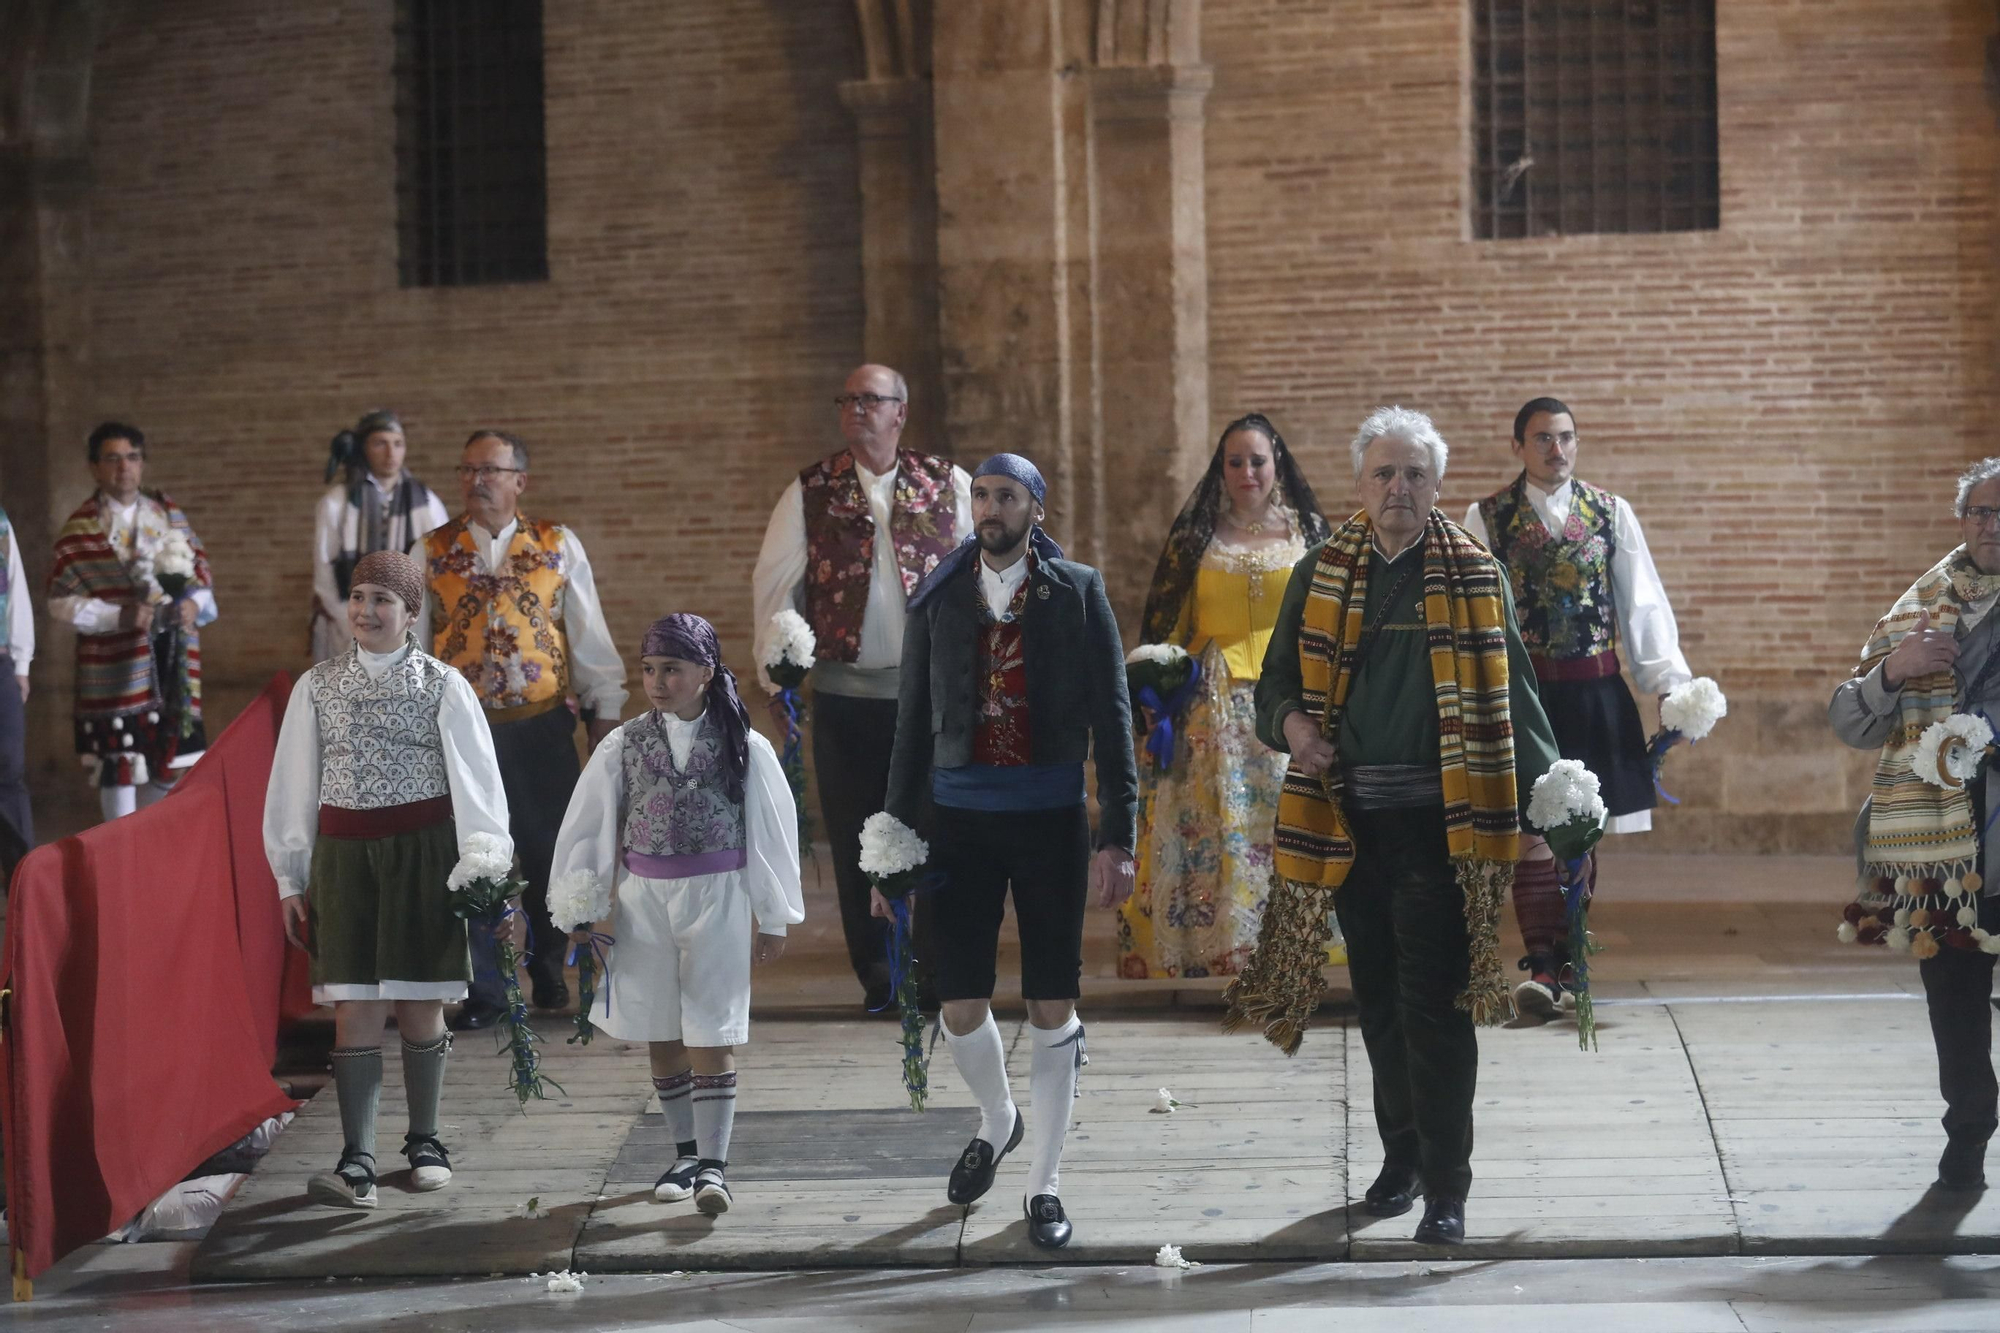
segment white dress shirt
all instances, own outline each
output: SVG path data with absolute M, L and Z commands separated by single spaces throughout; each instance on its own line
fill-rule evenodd
M 1642 693 L 1660 696 L 1693 679 L 1679 646 L 1677 623 L 1633 508 L 1621 497 L 1614 497 L 1613 526 L 1615 550 L 1609 567 L 1622 657 Z M 1523 487 L 1536 517 L 1550 534 L 1559 534 L 1571 514 L 1575 485 L 1569 481 L 1552 491 L 1544 491 L 1530 480 Z M 1605 828 L 1610 835 L 1650 831 L 1652 824 L 1651 809 L 1610 817 Z M 1491 545 L 1477 502 L 1470 507 L 1462 526 L 1483 544 Z
M 10 522 L 6 536 L 9 579 L 8 598 L 8 637 L 7 650 L 12 657 L 15 673 L 21 676 L 28 676 L 36 645 L 33 612 L 25 571 L 15 534 Z
M 895 484 L 900 467 L 885 474 L 874 474 L 856 459 L 857 476 L 867 496 L 875 528 L 874 558 L 856 668 L 880 670 L 900 664 L 906 596 L 891 530 Z M 758 680 L 769 693 L 777 692 L 763 663 L 773 615 L 787 607 L 803 612 L 808 553 L 802 485 L 796 477 L 783 493 L 772 514 L 753 574 L 753 606 Z M 970 477 L 961 467 L 952 467 L 956 531 L 962 539 L 971 535 Z
M 980 584 L 987 608 L 996 619 L 1005 622 L 1015 619 L 1009 612 L 1013 597 L 1028 574 L 1030 562 L 1026 552 L 1003 570 L 994 570 L 982 554 L 979 560 Z
M 99 491 L 99 521 L 120 560 L 129 566 L 137 554 L 137 532 L 142 504 L 157 515 L 162 529 L 166 526 L 165 510 L 142 494 L 123 506 Z M 81 634 L 100 634 L 118 630 L 122 608 L 120 604 L 89 596 L 50 597 L 48 607 L 52 621 L 70 624 Z M 216 619 L 218 613 L 212 588 L 202 587 L 191 589 L 187 596 L 197 607 L 196 626 L 205 626 Z
M 554 610 L 568 644 L 571 691 L 601 720 L 617 721 L 627 698 L 625 664 L 610 635 L 588 558 L 580 540 L 567 527 L 556 527 L 565 580 Z M 501 565 L 520 524 L 512 519 L 497 533 L 490 532 L 469 518 L 466 529 L 473 541 L 476 559 L 488 575 Z M 435 602 L 428 579 L 428 558 L 422 538 L 414 541 L 408 554 L 426 573 L 424 604 L 417 623 L 428 634 Z
M 1633 508 L 1621 497 L 1615 497 L 1613 520 L 1615 551 L 1609 566 L 1622 656 L 1641 692 L 1659 696 L 1693 679 L 1679 645 L 1677 623 Z M 1568 482 L 1548 493 L 1529 481 L 1524 488 L 1534 513 L 1550 534 L 1559 534 L 1571 514 L 1575 486 Z M 1476 502 L 1469 510 L 1462 526 L 1483 544 L 1492 546 Z
M 312 673 L 299 677 L 288 705 L 272 761 L 263 822 L 264 845 L 281 898 L 303 894 L 308 884 L 318 822 L 321 764 L 320 726 L 311 691 Z M 512 848 L 508 808 L 488 723 L 475 693 L 460 673 L 449 672 L 437 720 L 460 849 L 475 832 L 495 836 L 511 856 Z M 375 654 L 355 645 L 361 667 L 375 681 L 406 658 L 411 649 L 407 643 L 391 654 Z
M 800 877 L 796 809 L 783 768 L 768 740 L 753 730 L 748 733 L 748 762 L 744 787 L 745 866 L 690 880 L 648 882 L 672 887 L 712 879 L 748 898 L 760 934 L 785 935 L 787 926 L 805 920 Z M 622 866 L 625 764 L 622 756 L 624 727 L 617 729 L 595 748 L 572 794 L 559 832 L 551 870 L 551 881 L 576 872 L 585 872 L 599 883 L 614 883 L 630 877 Z M 676 765 L 684 767 L 701 721 L 686 722 L 670 714 L 664 716 L 668 740 Z M 649 978 L 634 975 L 632 984 L 654 984 Z

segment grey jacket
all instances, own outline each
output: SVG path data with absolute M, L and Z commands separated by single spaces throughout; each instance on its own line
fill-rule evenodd
M 1097 845 L 1136 850 L 1137 774 L 1121 637 L 1098 570 L 1055 558 L 1037 561 L 1022 614 L 1023 650 L 1031 723 L 1032 763 L 1080 763 L 1094 751 L 1101 818 Z M 932 767 L 959 767 L 972 763 L 980 628 L 977 560 L 968 562 L 906 618 L 897 727 L 888 784 L 888 811 L 914 828 L 926 803 Z

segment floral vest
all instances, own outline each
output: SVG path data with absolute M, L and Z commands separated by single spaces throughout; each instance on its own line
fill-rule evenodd
M 1523 643 L 1532 656 L 1559 662 L 1588 658 L 1616 649 L 1617 615 L 1610 564 L 1615 553 L 1615 496 L 1580 480 L 1572 483 L 1572 509 L 1560 534 L 1550 534 L 1527 497 L 1525 472 L 1508 488 L 1481 501 L 1480 512 L 1494 553 L 1509 571 Z
M 566 586 L 559 525 L 520 517 L 501 570 L 484 573 L 466 517 L 459 516 L 426 536 L 427 575 L 432 602 L 432 653 L 465 676 L 486 708 L 493 710 L 560 703 L 568 693 L 568 649 L 561 622 L 561 596 Z
M 320 728 L 320 802 L 343 809 L 371 810 L 450 795 L 438 718 L 450 667 L 414 646 L 407 657 L 376 680 L 370 678 L 353 648 L 311 669 L 311 695 Z
M 998 619 L 984 603 L 982 581 L 977 584 L 980 597 L 980 632 L 977 700 L 972 759 L 977 765 L 1020 766 L 1030 763 L 1032 748 L 1023 642 L 1022 616 L 1033 573 L 1033 554 L 1025 556 L 1031 567 L 1011 597 L 1007 619 Z
M 875 556 L 876 525 L 851 450 L 845 450 L 802 471 L 800 478 L 807 546 L 806 617 L 816 636 L 818 660 L 852 663 L 858 658 Z M 891 516 L 891 537 L 906 596 L 959 542 L 952 465 L 948 460 L 899 449 Z
M 731 799 L 726 789 L 723 757 L 724 735 L 711 716 L 705 713 L 683 769 L 675 764 L 666 726 L 656 710 L 626 725 L 621 729 L 625 811 L 621 845 L 625 851 L 648 856 L 691 856 L 746 849 L 744 803 Z

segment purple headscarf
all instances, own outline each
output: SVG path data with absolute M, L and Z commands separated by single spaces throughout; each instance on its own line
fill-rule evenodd
M 711 622 L 691 613 L 672 613 L 652 623 L 642 639 L 641 657 L 666 656 L 713 668 L 714 674 L 706 689 L 706 705 L 723 731 L 725 788 L 732 801 L 743 800 L 748 762 L 749 717 L 737 691 L 734 675 L 724 662 L 718 636 Z

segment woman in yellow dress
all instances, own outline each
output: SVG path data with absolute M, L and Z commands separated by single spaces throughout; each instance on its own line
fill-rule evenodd
M 1142 619 L 1142 642 L 1181 645 L 1201 663 L 1201 675 L 1174 726 L 1173 762 L 1163 769 L 1149 756 L 1142 759 L 1137 888 L 1120 913 L 1119 974 L 1127 979 L 1234 976 L 1256 943 L 1272 870 L 1272 835 L 1288 756 L 1268 749 L 1255 736 L 1254 689 L 1292 569 L 1309 546 L 1328 537 L 1329 526 L 1275 426 L 1259 413 L 1229 423 L 1205 474 L 1173 525 L 1157 566 Z

